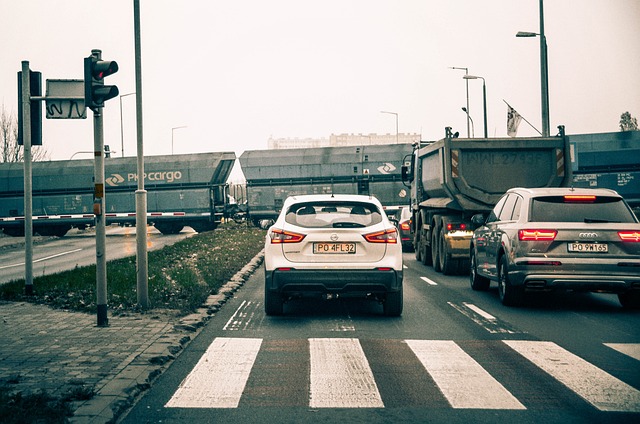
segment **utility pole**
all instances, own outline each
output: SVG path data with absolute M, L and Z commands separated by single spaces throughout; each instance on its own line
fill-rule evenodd
M 24 155 L 24 215 L 25 221 L 24 225 L 25 235 L 25 295 L 33 295 L 33 233 L 32 210 L 32 170 L 31 139 L 31 101 L 30 70 L 28 61 L 22 61 L 21 81 L 22 93 L 21 91 L 22 109 L 22 128 Z

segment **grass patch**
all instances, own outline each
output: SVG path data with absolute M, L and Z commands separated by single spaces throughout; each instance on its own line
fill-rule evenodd
M 227 222 L 216 230 L 195 235 L 169 246 L 148 253 L 148 284 L 150 307 L 174 310 L 180 314 L 188 314 L 198 308 L 210 294 L 216 294 L 218 289 L 251 260 L 264 247 L 265 230 Z M 0 299 L 11 301 L 25 301 L 49 305 L 56 308 L 92 313 L 96 312 L 96 266 L 92 265 L 63 272 L 34 278 L 34 296 L 24 295 L 24 279 L 0 285 Z M 137 291 L 136 261 L 135 256 L 107 262 L 107 304 L 112 313 L 137 310 Z

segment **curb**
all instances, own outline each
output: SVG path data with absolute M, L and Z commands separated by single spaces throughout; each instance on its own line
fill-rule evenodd
M 164 334 L 131 354 L 128 358 L 116 367 L 115 375 L 96 391 L 95 396 L 89 400 L 72 404 L 74 414 L 69 421 L 76 424 L 116 423 L 122 418 L 141 396 L 180 354 L 192 339 L 196 337 L 206 324 L 248 279 L 261 264 L 264 258 L 264 249 L 255 256 L 255 257 L 220 288 L 217 294 L 209 296 L 200 308 L 192 314 L 183 317 Z

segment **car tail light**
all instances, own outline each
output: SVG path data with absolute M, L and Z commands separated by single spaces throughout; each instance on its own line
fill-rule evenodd
M 640 242 L 640 231 L 619 231 L 618 234 L 621 240 L 627 242 Z
M 410 223 L 408 222 L 404 222 L 400 224 L 400 228 L 405 231 L 410 231 Z
M 458 230 L 462 231 L 466 230 L 466 224 L 464 223 L 460 223 L 456 224 L 452 223 L 447 223 L 446 227 L 448 231 L 454 231 Z
M 292 243 L 299 243 L 304 239 L 306 235 L 296 233 L 282 230 L 280 229 L 272 228 L 269 235 L 271 239 L 271 244 Z
M 389 229 L 382 231 L 376 232 L 364 235 L 363 236 L 368 242 L 373 243 L 389 243 L 393 244 L 397 243 L 397 230 L 394 228 Z
M 591 203 L 595 202 L 596 198 L 596 196 L 592 195 L 565 195 L 563 200 L 567 203 Z
M 524 241 L 550 241 L 554 240 L 557 234 L 557 230 L 537 229 L 523 229 L 518 231 L 519 240 Z

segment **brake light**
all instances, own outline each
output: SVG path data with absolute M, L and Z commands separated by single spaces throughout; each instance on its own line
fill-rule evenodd
M 554 240 L 557 234 L 557 230 L 535 229 L 523 229 L 518 231 L 519 241 L 550 241 Z
M 565 195 L 563 200 L 567 203 L 591 203 L 595 202 L 596 198 L 596 196 L 592 195 Z
M 409 231 L 410 230 L 410 226 L 409 222 L 404 222 L 400 224 L 400 228 L 405 231 Z
M 455 224 L 451 223 L 447 223 L 446 227 L 447 229 L 447 231 L 454 231 L 458 230 L 462 231 L 466 230 L 466 224 L 464 223 Z
M 281 229 L 273 228 L 269 234 L 272 244 L 291 243 L 297 243 L 302 241 L 306 236 L 306 235 L 296 233 L 282 230 Z
M 618 234 L 621 240 L 627 242 L 640 242 L 640 231 L 619 231 Z
M 398 239 L 397 232 L 398 231 L 394 228 L 389 229 L 382 231 L 376 232 L 364 235 L 363 236 L 368 242 L 373 243 L 385 243 L 396 244 Z

